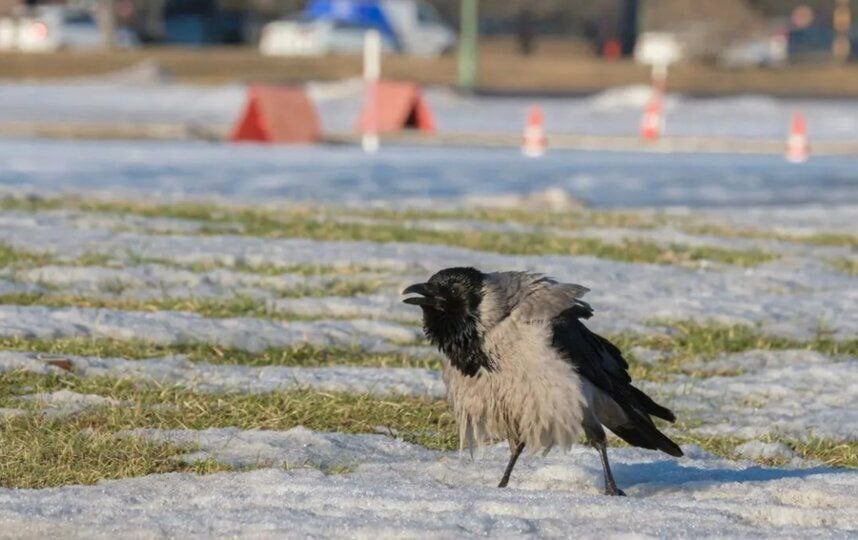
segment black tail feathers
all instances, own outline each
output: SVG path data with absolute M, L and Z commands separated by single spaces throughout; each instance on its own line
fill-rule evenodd
M 626 399 L 622 400 L 621 406 L 626 414 L 627 420 L 624 424 L 616 426 L 606 426 L 614 433 L 632 445 L 649 449 L 656 449 L 676 457 L 684 455 L 681 448 L 657 428 L 650 417 L 650 415 L 672 422 L 676 419 L 672 411 L 656 403 L 643 392 L 630 384 L 627 388 Z
M 672 423 L 677 419 L 672 411 L 656 403 L 646 394 L 633 386 L 630 386 L 631 393 L 638 402 L 642 410 L 646 413 L 668 421 Z

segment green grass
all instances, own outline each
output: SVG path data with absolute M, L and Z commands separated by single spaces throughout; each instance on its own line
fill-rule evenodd
M 675 226 L 688 234 L 714 236 L 725 238 L 741 238 L 779 241 L 821 246 L 841 247 L 858 248 L 858 235 L 845 233 L 830 233 L 792 234 L 768 230 L 741 228 L 726 224 L 702 223 L 686 220 L 679 220 L 674 223 Z
M 832 261 L 832 265 L 839 271 L 851 276 L 858 276 L 858 260 L 844 257 L 843 258 L 839 258 Z
M 739 227 L 724 223 L 708 223 L 686 217 L 647 212 L 579 210 L 534 212 L 511 209 L 479 208 L 435 211 L 418 209 L 399 210 L 381 209 L 362 210 L 329 208 L 293 207 L 283 210 L 252 209 L 238 206 L 215 206 L 199 203 L 153 204 L 132 202 L 87 200 L 71 197 L 62 198 L 18 197 L 0 197 L 0 209 L 27 211 L 44 211 L 62 209 L 119 214 L 128 213 L 150 217 L 171 217 L 219 224 L 211 233 L 222 233 L 225 225 L 239 225 L 244 234 L 274 235 L 282 216 L 287 224 L 292 216 L 314 217 L 330 214 L 358 216 L 396 221 L 411 220 L 444 220 L 455 219 L 502 223 L 513 223 L 570 230 L 585 228 L 621 228 L 648 229 L 671 226 L 693 235 L 706 235 L 722 237 L 773 240 L 824 246 L 858 247 L 858 235 L 846 233 L 789 234 L 775 231 Z M 285 230 L 279 233 L 286 237 L 297 236 Z M 637 262 L 660 262 L 656 261 L 632 261 Z
M 81 430 L 111 431 L 140 428 L 177 429 L 201 429 L 233 426 L 242 429 L 286 430 L 299 426 L 314 430 L 353 433 L 372 433 L 379 426 L 388 427 L 406 440 L 434 449 L 448 450 L 457 447 L 455 425 L 444 401 L 404 396 L 377 397 L 365 394 L 331 393 L 307 389 L 255 394 L 225 393 L 203 393 L 176 386 L 167 387 L 124 379 L 96 378 L 83 379 L 72 375 L 39 375 L 17 372 L 0 373 L 0 407 L 20 406 L 19 394 L 24 393 L 53 392 L 61 389 L 113 398 L 126 405 L 115 407 L 97 407 L 86 410 L 67 420 Z
M 115 435 L 119 431 L 140 428 L 171 429 L 204 429 L 214 427 L 235 427 L 242 429 L 287 430 L 300 425 L 314 430 L 350 433 L 371 433 L 384 426 L 408 441 L 436 450 L 451 450 L 458 447 L 457 429 L 444 401 L 410 397 L 382 397 L 304 390 L 285 391 L 251 395 L 232 393 L 206 394 L 179 387 L 165 387 L 126 380 L 103 378 L 81 379 L 71 375 L 40 375 L 18 372 L 0 373 L 0 407 L 20 406 L 19 395 L 64 389 L 112 398 L 124 405 L 94 407 L 66 418 L 49 418 L 36 412 L 0 419 L 0 487 L 44 487 L 75 483 L 92 483 L 103 478 L 117 478 L 172 471 L 212 472 L 229 468 L 212 460 L 190 465 L 180 463 L 178 456 L 192 448 Z M 802 457 L 838 467 L 858 467 L 858 443 L 821 440 L 797 441 L 772 436 L 764 440 L 783 442 Z M 745 441 L 728 437 L 704 437 L 693 434 L 687 426 L 679 425 L 674 436 L 681 444 L 697 444 L 716 455 L 735 459 L 735 447 Z M 348 473 L 350 465 L 331 467 L 329 474 Z M 779 460 L 763 461 L 767 465 L 779 465 Z
M 858 468 L 858 441 L 834 441 L 825 439 L 813 438 L 801 441 L 773 435 L 765 435 L 757 439 L 767 443 L 782 443 L 803 459 L 814 460 L 831 467 Z M 738 459 L 742 458 L 736 452 L 736 447 L 748 441 L 733 437 L 717 437 L 701 436 L 679 428 L 680 433 L 670 436 L 681 445 L 694 444 L 717 456 L 729 459 Z M 758 463 L 770 466 L 780 466 L 789 462 L 789 458 L 778 457 L 767 459 L 754 459 Z
M 207 318 L 226 318 L 249 317 L 278 320 L 313 320 L 318 318 L 274 309 L 268 302 L 241 295 L 224 298 L 163 298 L 143 299 L 103 297 L 99 298 L 49 293 L 23 293 L 0 294 L 0 304 L 27 306 L 42 306 L 56 308 L 74 307 L 111 309 L 115 310 L 151 312 L 162 311 L 178 311 L 195 313 Z M 354 294 L 367 289 L 358 287 L 346 289 Z M 345 294 L 345 289 L 333 289 Z
M 35 253 L 15 248 L 4 242 L 0 242 L 0 268 L 4 268 L 8 267 L 15 268 L 25 268 L 37 266 L 43 266 L 52 262 L 53 258 L 47 254 Z
M 620 334 L 611 338 L 622 350 L 627 351 L 636 346 L 667 352 L 663 361 L 653 364 L 637 361 L 632 355 L 628 355 L 633 379 L 664 380 L 673 374 L 682 373 L 690 376 L 707 377 L 715 375 L 738 375 L 739 373 L 695 369 L 690 365 L 725 354 L 757 350 L 777 350 L 800 349 L 814 351 L 831 356 L 858 356 L 858 339 L 836 340 L 823 334 L 818 335 L 810 340 L 800 340 L 766 334 L 754 327 L 743 325 L 702 324 L 694 322 L 668 321 L 653 324 L 665 327 L 665 333 L 644 335 L 634 334 Z
M 754 266 L 776 259 L 778 255 L 757 250 L 738 250 L 699 246 L 688 246 L 677 244 L 665 246 L 652 242 L 637 240 L 633 241 L 607 242 L 593 238 L 570 238 L 540 232 L 516 233 L 469 230 L 461 231 L 445 231 L 425 230 L 387 223 L 342 222 L 330 219 L 338 210 L 332 209 L 291 208 L 277 211 L 260 208 L 232 206 L 228 207 L 194 203 L 156 204 L 65 199 L 41 203 L 6 198 L 1 206 L 34 209 L 49 208 L 56 204 L 81 211 L 140 215 L 146 217 L 166 217 L 202 221 L 201 234 L 221 234 L 225 225 L 232 225 L 244 235 L 272 238 L 304 238 L 323 241 L 344 241 L 405 242 L 453 246 L 482 251 L 522 255 L 586 255 L 626 262 L 665 264 L 694 264 L 706 261 L 743 266 Z
M 304 276 L 351 276 L 363 273 L 376 273 L 379 269 L 358 265 L 343 265 L 335 266 L 331 265 L 293 264 L 281 265 L 269 263 L 252 263 L 242 260 L 238 260 L 230 263 L 218 261 L 212 261 L 185 263 L 164 258 L 144 257 L 132 253 L 128 254 L 129 263 L 136 266 L 147 264 L 159 265 L 186 270 L 198 273 L 203 273 L 221 269 L 273 277 L 289 274 Z
M 339 347 L 323 348 L 304 343 L 289 347 L 270 348 L 259 352 L 253 352 L 207 344 L 195 343 L 165 345 L 139 340 L 98 339 L 88 338 L 30 339 L 17 337 L 0 338 L 0 350 L 42 353 L 49 355 L 90 356 L 104 358 L 147 359 L 175 355 L 186 355 L 190 361 L 224 365 L 311 367 L 343 365 L 366 367 L 414 367 L 432 369 L 440 369 L 440 362 L 433 358 L 422 358 L 394 352 L 384 353 L 368 352 L 357 347 Z
M 706 370 L 705 361 L 722 354 L 759 350 L 776 350 L 799 349 L 815 351 L 830 356 L 858 356 L 858 339 L 836 340 L 823 334 L 808 340 L 799 340 L 766 334 L 752 326 L 708 324 L 676 321 L 659 323 L 666 331 L 656 334 L 620 334 L 607 337 L 626 353 L 633 378 L 657 381 L 665 381 L 678 374 L 700 377 L 739 375 L 739 372 Z M 141 359 L 171 355 L 187 355 L 190 360 L 199 362 L 256 366 L 273 365 L 310 367 L 317 366 L 348 365 L 370 367 L 419 367 L 438 370 L 440 362 L 433 358 L 417 358 L 401 353 L 371 353 L 356 347 L 322 348 L 306 344 L 255 352 L 225 348 L 207 344 L 191 344 L 161 345 L 138 340 L 97 339 L 85 338 L 29 339 L 9 337 L 0 339 L 0 350 L 11 350 L 71 355 Z M 641 363 L 628 351 L 637 346 L 663 351 L 665 358 L 657 363 Z M 426 343 L 421 340 L 408 345 L 421 345 Z
M 91 484 L 104 479 L 114 479 L 168 472 L 187 472 L 208 473 L 227 468 L 210 460 L 189 465 L 181 462 L 178 457 L 192 448 L 126 436 L 118 437 L 109 429 L 82 430 L 78 422 L 48 418 L 35 413 L 8 418 L 0 418 L 0 488 L 41 488 L 72 484 Z
M 350 214 L 369 218 L 399 221 L 404 220 L 464 220 L 497 223 L 513 223 L 570 230 L 585 228 L 620 228 L 651 229 L 667 224 L 668 220 L 663 214 L 616 211 L 600 211 L 584 209 L 565 211 L 555 211 L 547 210 L 543 212 L 527 211 L 515 209 L 480 208 L 435 211 L 437 210 L 413 209 L 400 210 L 378 209 L 349 211 Z
M 126 254 L 125 259 L 101 253 L 87 252 L 77 258 L 59 258 L 47 253 L 32 252 L 15 248 L 4 242 L 0 242 L 0 268 L 27 269 L 50 265 L 72 266 L 123 267 L 127 261 L 131 267 L 146 264 L 156 264 L 201 273 L 219 269 L 228 269 L 233 271 L 274 277 L 286 274 L 292 274 L 304 276 L 332 276 L 329 286 L 290 289 L 284 293 L 290 297 L 333 295 L 338 296 L 349 296 L 376 292 L 383 284 L 381 278 L 362 278 L 353 280 L 332 278 L 350 276 L 377 271 L 377 269 L 356 265 L 344 265 L 338 266 L 305 264 L 281 265 L 266 263 L 253 264 L 240 260 L 230 264 L 212 262 L 200 263 L 183 263 L 167 259 L 144 257 L 131 253 Z M 121 293 L 125 287 L 118 283 L 105 285 L 105 292 Z

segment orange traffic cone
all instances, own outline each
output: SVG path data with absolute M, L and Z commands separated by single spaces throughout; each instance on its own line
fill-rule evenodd
M 541 107 L 536 105 L 528 108 L 523 141 L 522 151 L 525 156 L 530 157 L 539 157 L 545 154 L 547 146 L 547 141 L 544 128 L 544 115 Z
M 785 158 L 790 162 L 795 163 L 804 163 L 809 159 L 810 151 L 807 132 L 807 125 L 805 117 L 801 112 L 795 111 L 792 116 L 785 154 Z
M 645 108 L 640 127 L 640 136 L 643 140 L 650 141 L 658 140 L 664 127 L 663 110 L 663 93 L 658 87 L 654 85 L 652 95 Z

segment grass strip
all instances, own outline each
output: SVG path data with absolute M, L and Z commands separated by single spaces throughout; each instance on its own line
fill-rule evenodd
M 642 347 L 666 353 L 663 360 L 655 363 L 644 363 L 631 354 L 626 354 L 633 378 L 657 381 L 663 381 L 678 373 L 696 377 L 710 377 L 714 375 L 739 375 L 741 372 L 724 372 L 716 373 L 706 369 L 698 369 L 691 366 L 713 359 L 719 355 L 752 351 L 801 350 L 813 351 L 830 356 L 858 356 L 858 339 L 837 340 L 821 333 L 808 341 L 762 333 L 757 327 L 742 325 L 704 324 L 690 321 L 668 321 L 652 323 L 665 328 L 665 332 L 656 334 L 619 334 L 610 338 L 624 351 L 629 351 L 634 347 Z
M 444 401 L 408 396 L 379 397 L 366 394 L 333 393 L 309 389 L 280 391 L 260 394 L 220 393 L 204 393 L 177 386 L 164 386 L 125 379 L 103 378 L 80 378 L 73 375 L 39 375 L 21 372 L 0 373 L 0 407 L 21 407 L 20 394 L 52 392 L 64 389 L 80 393 L 100 395 L 118 400 L 123 406 L 104 406 L 87 409 L 67 420 L 81 430 L 112 431 L 141 428 L 176 429 L 204 429 L 214 427 L 237 427 L 241 429 L 287 430 L 299 426 L 314 430 L 353 433 L 372 433 L 379 425 L 389 428 L 407 440 L 433 449 L 448 450 L 457 447 L 454 421 Z
M 326 212 L 332 215 L 335 210 L 296 208 L 278 211 L 252 207 L 228 207 L 197 203 L 151 204 L 136 202 L 111 202 L 71 199 L 48 200 L 44 202 L 6 198 L 1 206 L 36 209 L 48 209 L 58 206 L 82 211 L 141 215 L 145 217 L 164 217 L 202 221 L 201 234 L 223 234 L 223 225 L 232 225 L 244 235 L 272 238 L 304 238 L 322 241 L 368 241 L 384 243 L 404 242 L 461 247 L 474 250 L 519 255 L 586 255 L 625 262 L 685 265 L 707 261 L 740 266 L 754 266 L 776 259 L 778 255 L 758 250 L 744 250 L 674 244 L 667 246 L 640 240 L 626 240 L 615 243 L 593 238 L 571 238 L 537 232 L 517 233 L 470 230 L 458 231 L 425 230 L 393 224 L 339 221 L 326 218 Z
M 229 468 L 211 460 L 188 464 L 181 462 L 179 457 L 193 448 L 134 437 L 118 437 L 111 430 L 97 429 L 83 430 L 78 422 L 50 418 L 35 413 L 8 418 L 0 417 L 0 488 L 42 488 L 73 484 L 92 484 L 105 479 L 115 479 L 170 472 L 187 472 L 208 473 Z
M 31 293 L 27 292 L 0 294 L 0 304 L 24 306 L 40 306 L 54 308 L 90 308 L 145 312 L 170 311 L 191 312 L 207 318 L 228 318 L 251 317 L 255 318 L 287 321 L 329 319 L 336 319 L 336 316 L 309 316 L 275 309 L 269 302 L 243 295 L 238 295 L 222 298 L 178 298 L 172 297 L 145 299 L 98 297 L 89 297 L 57 294 L 50 292 Z
M 189 466 L 179 463 L 176 456 L 191 449 L 139 439 L 114 436 L 118 431 L 139 428 L 200 430 L 215 427 L 236 427 L 243 429 L 287 430 L 300 425 L 314 430 L 353 433 L 371 433 L 384 426 L 405 440 L 436 450 L 451 450 L 458 447 L 457 430 L 445 402 L 409 397 L 382 397 L 303 390 L 248 395 L 233 393 L 211 394 L 199 393 L 178 387 L 167 387 L 106 378 L 82 379 L 69 375 L 41 375 L 19 372 L 0 373 L 0 406 L 21 406 L 20 395 L 64 389 L 107 397 L 120 401 L 123 405 L 94 407 L 66 418 L 52 418 L 33 412 L 11 417 L 0 417 L 0 487 L 44 487 L 75 483 L 91 483 L 103 478 L 119 478 L 160 472 L 183 471 L 210 472 L 226 468 L 212 460 Z M 802 442 L 771 436 L 765 440 L 783 442 L 801 457 L 837 467 L 858 467 L 858 443 L 813 439 Z M 735 458 L 735 447 L 745 441 L 729 437 L 700 437 L 680 426 L 676 439 L 683 444 L 695 444 L 720 457 Z M 759 462 L 771 465 L 782 464 L 781 458 Z M 614 446 L 624 446 L 623 442 L 614 440 Z
M 260 352 L 253 352 L 201 343 L 192 343 L 165 345 L 139 340 L 98 339 L 88 338 L 30 339 L 17 337 L 0 338 L 0 350 L 42 353 L 50 355 L 90 356 L 102 358 L 119 358 L 140 360 L 167 356 L 186 355 L 190 361 L 221 365 L 319 367 L 344 365 L 364 367 L 410 367 L 432 369 L 440 369 L 440 361 L 430 357 L 417 357 L 403 353 L 391 352 L 379 353 L 366 351 L 357 347 L 336 347 L 324 348 L 305 343 L 289 347 L 270 348 Z
M 832 265 L 839 271 L 851 276 L 858 276 L 858 260 L 844 257 L 843 258 L 839 258 L 832 261 Z
M 658 322 L 666 331 L 656 334 L 635 334 L 629 333 L 607 336 L 626 354 L 633 378 L 660 381 L 668 380 L 675 374 L 703 377 L 718 375 L 737 375 L 741 373 L 716 372 L 691 366 L 724 354 L 761 350 L 808 350 L 834 357 L 843 356 L 858 357 L 858 339 L 839 340 L 820 334 L 809 340 L 801 340 L 766 334 L 754 327 L 741 325 L 704 324 L 686 321 Z M 371 353 L 355 347 L 322 348 L 304 344 L 281 348 L 273 348 L 260 352 L 251 352 L 200 343 L 161 345 L 141 340 L 96 339 L 88 338 L 28 339 L 17 337 L 0 338 L 0 350 L 7 350 L 118 358 L 141 359 L 183 354 L 193 361 L 210 363 L 258 366 L 271 365 L 312 367 L 317 366 L 347 365 L 371 367 L 417 367 L 436 369 L 441 366 L 436 358 L 416 358 L 403 353 Z M 631 352 L 637 346 L 664 352 L 664 359 L 654 363 L 645 363 L 636 358 Z

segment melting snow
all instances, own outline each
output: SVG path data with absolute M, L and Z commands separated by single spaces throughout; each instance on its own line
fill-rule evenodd
M 195 432 L 149 432 L 149 437 L 199 443 L 202 449 L 188 459 L 215 456 L 235 464 L 272 465 L 286 461 L 296 469 L 267 468 L 241 473 L 219 473 L 206 476 L 170 474 L 38 490 L 0 490 L 0 522 L 17 537 L 120 537 L 150 538 L 167 536 L 318 537 L 350 536 L 363 538 L 544 537 L 568 538 L 570 534 L 585 537 L 628 536 L 630 529 L 637 535 L 665 537 L 727 536 L 732 537 L 847 537 L 858 533 L 858 507 L 854 505 L 858 473 L 825 468 L 767 468 L 721 460 L 688 446 L 688 457 L 677 460 L 651 452 L 628 448 L 610 449 L 616 480 L 630 496 L 611 499 L 600 494 L 601 472 L 596 452 L 589 448 L 576 447 L 569 453 L 521 459 L 508 489 L 494 488 L 507 459 L 505 446 L 493 447 L 484 458 L 475 462 L 455 454 L 435 453 L 382 436 L 313 433 L 299 428 L 285 433 L 226 430 Z M 344 474 L 326 475 L 316 467 L 349 466 Z

